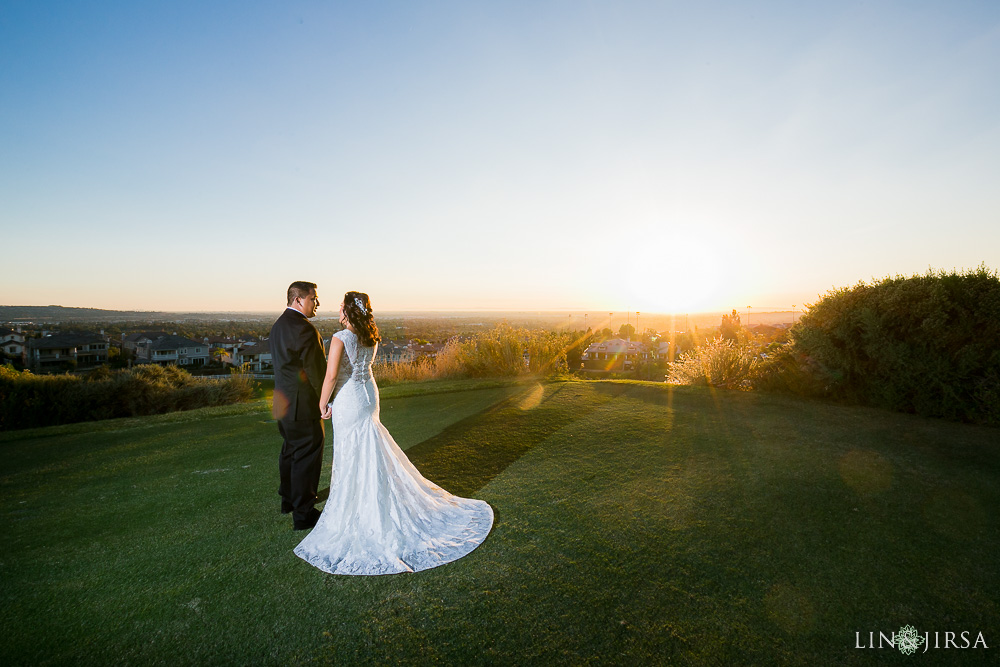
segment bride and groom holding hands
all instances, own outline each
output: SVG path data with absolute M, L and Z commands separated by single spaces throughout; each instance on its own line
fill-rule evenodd
M 273 411 L 283 442 L 279 460 L 281 512 L 291 513 L 295 530 L 312 529 L 293 552 L 322 571 L 335 574 L 372 575 L 419 571 L 457 560 L 480 545 L 493 527 L 493 510 L 485 501 L 455 497 L 423 477 L 408 459 L 379 420 L 379 392 L 371 371 L 380 338 L 368 294 L 352 291 L 345 293 L 339 315 L 343 329 L 332 336 L 327 358 L 320 334 L 310 322 L 320 304 L 315 283 L 296 281 L 287 290 L 287 308 L 272 327 L 269 340 L 275 373 Z M 315 506 L 325 443 L 324 418 L 333 420 L 333 463 L 329 497 L 321 513 Z

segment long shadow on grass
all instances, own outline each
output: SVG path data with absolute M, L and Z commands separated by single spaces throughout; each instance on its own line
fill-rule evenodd
M 593 382 L 595 391 L 616 397 L 625 395 L 629 398 L 636 399 L 648 404 L 681 410 L 688 409 L 699 411 L 703 410 L 707 404 L 715 401 L 713 395 L 717 390 L 709 388 L 709 393 L 702 393 L 689 391 L 690 387 L 681 387 L 664 383 L 632 384 L 609 382 Z M 675 405 L 675 395 L 682 395 L 686 399 L 679 405 Z M 739 392 L 724 390 L 729 395 L 737 396 Z
M 596 392 L 617 397 L 627 393 L 630 398 L 636 398 L 650 404 L 666 406 L 670 405 L 673 399 L 672 395 L 674 386 L 665 384 L 645 385 L 605 382 L 594 382 L 593 386 Z
M 425 477 L 452 493 L 465 496 L 474 494 L 535 446 L 563 427 L 581 418 L 625 391 L 623 387 L 598 394 L 585 386 L 571 384 L 536 386 L 523 393 L 511 397 L 477 414 L 455 423 L 437 435 L 408 449 L 406 455 Z

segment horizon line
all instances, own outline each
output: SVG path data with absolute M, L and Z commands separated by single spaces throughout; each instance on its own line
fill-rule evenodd
M 527 309 L 523 308 L 463 308 L 387 309 L 376 312 L 397 314 L 416 313 L 515 313 L 520 314 L 563 313 L 571 315 L 575 313 L 585 314 L 626 313 L 645 313 L 651 316 L 685 316 L 727 313 L 733 310 L 744 312 L 748 308 L 763 313 L 798 312 L 807 306 L 750 306 L 741 308 L 716 309 L 668 312 L 664 311 L 590 309 L 550 308 Z M 48 305 L 0 305 L 0 308 L 57 308 L 99 311 L 110 313 L 139 314 L 270 314 L 278 309 L 210 310 L 144 310 L 99 308 L 90 306 L 66 306 L 50 304 Z M 324 317 L 321 313 L 314 316 L 321 319 Z M 336 317 L 335 313 L 325 317 Z

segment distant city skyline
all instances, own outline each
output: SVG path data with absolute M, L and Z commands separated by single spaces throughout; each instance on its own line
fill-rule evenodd
M 986 1 L 797 3 L 793 2 L 391 2 L 363 4 L 312 2 L 117 3 L 82 1 L 5 4 L 0 23 L 0 304 L 87 307 L 117 310 L 267 312 L 281 307 L 291 280 L 319 283 L 323 315 L 334 311 L 344 290 L 367 291 L 377 311 L 531 311 L 687 313 L 802 308 L 832 289 L 893 275 L 1000 265 L 1000 4 Z

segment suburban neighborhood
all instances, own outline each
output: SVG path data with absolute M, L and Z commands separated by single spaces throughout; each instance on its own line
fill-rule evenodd
M 54 325 L 23 321 L 0 326 L 0 364 L 7 363 L 39 373 L 83 372 L 107 364 L 118 367 L 147 364 L 174 365 L 199 374 L 209 374 L 235 367 L 260 375 L 269 375 L 273 369 L 270 345 L 266 337 L 257 335 L 212 335 L 188 337 L 173 331 L 152 329 L 117 333 L 62 331 Z M 683 345 L 671 344 L 668 334 L 647 329 L 642 335 L 636 335 L 631 326 L 614 333 L 611 329 L 588 331 L 584 346 L 568 356 L 569 370 L 595 375 L 634 371 L 650 365 L 663 365 L 685 349 Z M 386 338 L 380 342 L 375 363 L 386 364 L 410 363 L 420 359 L 434 359 L 450 340 L 465 341 L 469 336 L 454 335 L 435 343 L 418 337 L 397 339 Z M 770 339 L 780 335 L 791 325 L 760 325 L 747 329 Z M 330 345 L 328 336 L 323 345 Z
M 256 374 L 268 374 L 273 370 L 270 346 L 266 337 L 241 337 L 207 336 L 200 340 L 164 331 L 138 331 L 115 337 L 101 331 L 97 333 L 61 332 L 37 327 L 30 321 L 0 328 L 0 363 L 10 363 L 37 373 L 57 373 L 89 370 L 116 361 L 121 365 L 145 364 L 174 365 L 190 370 L 203 370 L 241 367 Z M 396 363 L 412 361 L 420 357 L 434 357 L 446 343 L 432 343 L 419 339 L 408 340 L 386 340 L 380 343 L 376 361 L 380 363 Z

